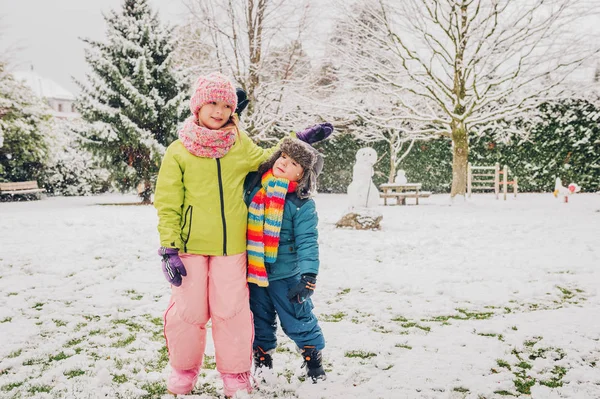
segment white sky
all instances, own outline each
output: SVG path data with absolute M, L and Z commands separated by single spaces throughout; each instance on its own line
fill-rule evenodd
M 84 57 L 85 46 L 80 37 L 102 40 L 105 36 L 106 25 L 102 15 L 112 9 L 120 9 L 123 0 L 0 0 L 0 53 L 3 59 L 8 58 L 11 70 L 28 70 L 32 64 L 35 71 L 43 77 L 51 79 L 75 94 L 79 90 L 72 78 L 83 79 L 87 68 Z M 160 21 L 174 23 L 182 13 L 185 7 L 177 0 L 150 0 L 151 5 L 155 11 L 159 11 Z
M 75 95 L 79 90 L 72 78 L 84 80 L 87 67 L 84 57 L 85 46 L 80 37 L 88 38 L 104 41 L 106 28 L 102 13 L 114 9 L 121 9 L 122 0 L 0 0 L 0 59 L 9 61 L 10 70 L 29 70 L 32 65 L 35 71 L 43 77 L 51 79 Z M 313 10 L 318 17 L 310 24 L 307 52 L 322 52 L 323 41 L 331 24 L 331 18 L 335 18 L 337 14 L 332 8 L 333 0 L 313 0 Z M 177 23 L 186 10 L 181 0 L 149 0 L 154 10 L 159 12 L 160 22 Z M 600 36 L 600 16 L 592 13 L 582 25 L 581 31 L 593 44 Z M 589 81 L 595 69 L 595 62 L 592 61 L 588 68 L 584 70 L 585 81 Z
M 78 93 L 79 89 L 72 79 L 84 80 L 87 67 L 84 57 L 84 50 L 87 46 L 78 38 L 88 38 L 105 41 L 106 25 L 102 15 L 112 9 L 120 10 L 124 0 L 0 0 L 0 59 L 9 61 L 9 70 L 28 70 L 33 66 L 35 72 L 45 78 L 51 79 L 74 94 Z M 149 0 L 154 11 L 158 11 L 162 23 L 176 24 L 187 10 L 180 0 Z M 313 41 L 310 46 L 312 51 L 319 51 L 322 39 L 330 23 L 324 23 L 323 14 L 332 14 L 327 4 L 332 0 L 319 0 L 314 2 L 315 13 L 319 15 L 320 23 L 311 25 L 310 30 Z

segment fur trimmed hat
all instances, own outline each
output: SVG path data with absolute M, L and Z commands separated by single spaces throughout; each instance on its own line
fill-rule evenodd
M 308 198 L 316 193 L 317 179 L 323 168 L 324 158 L 318 151 L 308 144 L 300 140 L 286 137 L 282 141 L 277 151 L 274 152 L 272 156 L 259 167 L 259 171 L 260 175 L 272 168 L 278 158 L 284 153 L 289 156 L 303 167 L 304 173 L 302 178 L 298 182 L 296 193 L 300 199 Z
M 232 114 L 237 106 L 237 100 L 236 89 L 230 80 L 225 76 L 218 72 L 214 72 L 205 76 L 200 76 L 197 81 L 194 92 L 190 100 L 190 109 L 193 115 L 195 115 L 203 105 L 215 101 L 221 101 L 231 106 Z

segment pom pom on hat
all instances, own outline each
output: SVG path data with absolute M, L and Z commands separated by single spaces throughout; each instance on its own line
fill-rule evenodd
M 194 116 L 202 106 L 213 101 L 221 101 L 229 105 L 233 113 L 237 106 L 237 97 L 235 88 L 231 81 L 225 76 L 218 72 L 214 72 L 205 76 L 200 76 L 197 81 L 195 90 L 190 100 L 190 110 Z

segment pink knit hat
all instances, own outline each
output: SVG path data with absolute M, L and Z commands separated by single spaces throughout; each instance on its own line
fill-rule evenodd
M 196 84 L 195 90 L 190 100 L 190 110 L 194 116 L 202 106 L 213 101 L 221 101 L 231 106 L 232 114 L 235 110 L 237 105 L 237 97 L 234 85 L 231 82 L 226 76 L 218 72 L 214 72 L 205 76 L 200 76 Z

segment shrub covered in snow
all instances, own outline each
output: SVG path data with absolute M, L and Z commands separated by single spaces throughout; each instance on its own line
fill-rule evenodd
M 526 189 L 534 191 L 546 191 L 552 189 L 555 178 L 559 177 L 565 182 L 575 182 L 581 186 L 583 191 L 595 191 L 600 190 L 600 101 L 573 98 L 551 103 L 544 103 L 540 108 L 542 121 L 535 126 L 529 140 L 524 140 L 509 148 L 504 149 L 503 156 L 514 165 L 515 174 L 521 176 L 519 182 Z
M 47 138 L 48 146 L 48 158 L 44 168 L 43 177 L 43 185 L 48 193 L 58 195 L 89 195 L 106 191 L 109 187 L 110 173 L 105 169 L 100 167 L 97 159 L 82 146 L 78 132 L 90 127 L 83 121 L 74 118 L 73 120 L 54 120 L 52 132 Z
M 26 87 L 17 81 L 8 73 L 4 71 L 4 66 L 0 63 L 0 181 L 15 181 L 38 180 L 47 157 L 47 145 L 45 139 L 49 131 L 50 109 Z

